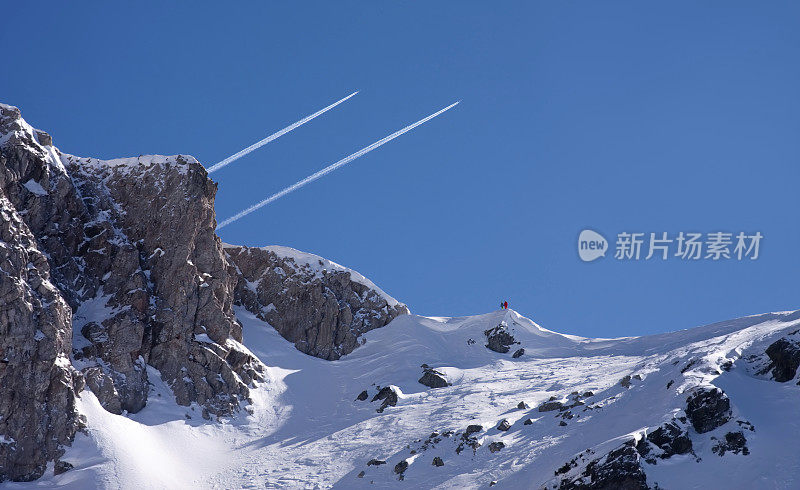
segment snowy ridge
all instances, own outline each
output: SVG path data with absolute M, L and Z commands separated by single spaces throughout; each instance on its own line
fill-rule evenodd
M 484 488 L 495 481 L 498 488 L 557 488 L 563 479 L 584 479 L 593 459 L 603 461 L 609 451 L 627 447 L 650 487 L 669 488 L 795 488 L 800 480 L 800 461 L 790 449 L 800 435 L 796 412 L 800 391 L 797 380 L 780 384 L 764 373 L 765 349 L 779 338 L 800 334 L 800 312 L 768 313 L 667 334 L 619 339 L 590 339 L 553 333 L 509 309 L 460 319 L 400 315 L 388 326 L 365 333 L 366 343 L 338 361 L 326 361 L 301 354 L 268 325 L 240 307 L 236 313 L 244 328 L 244 345 L 267 365 L 266 380 L 252 390 L 250 412 L 212 424 L 198 418 L 196 407 L 178 407 L 155 371 L 150 370 L 154 402 L 134 416 L 116 416 L 100 410 L 90 393 L 82 395 L 81 407 L 88 419 L 89 436 L 80 435 L 64 457 L 76 467 L 62 476 L 46 476 L 39 484 L 76 488 L 115 487 L 113 474 L 132 486 L 227 488 L 243 486 L 365 488 Z M 732 413 L 722 424 L 700 434 L 687 420 L 687 396 L 720 387 L 730 399 Z M 648 463 L 629 444 L 640 443 L 667 423 L 674 423 L 691 442 L 691 450 L 664 459 L 651 443 Z M 487 349 L 487 333 L 502 324 L 516 341 L 506 354 Z M 444 376 L 450 386 L 432 389 L 420 383 L 424 363 Z M 395 393 L 395 401 L 378 414 L 379 401 L 371 402 L 383 386 Z M 727 433 L 742 433 L 748 452 L 725 447 Z M 524 356 L 511 357 L 516 348 L 525 348 Z M 25 488 L 30 484 L 7 484 L 9 488 Z M 469 425 L 481 426 L 476 432 L 466 433 Z M 129 456 L 135 442 L 137 457 Z

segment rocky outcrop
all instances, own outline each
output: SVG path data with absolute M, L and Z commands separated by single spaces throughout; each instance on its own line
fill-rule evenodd
M 510 346 L 519 343 L 515 339 L 509 332 L 505 324 L 502 323 L 497 326 L 484 332 L 487 339 L 486 347 L 494 352 L 503 353 L 508 353 L 510 350 Z M 521 356 L 524 351 L 522 353 L 515 357 Z
M 353 351 L 359 344 L 359 336 L 366 332 L 386 325 L 397 316 L 408 313 L 408 308 L 387 295 L 371 282 L 356 272 L 319 257 L 284 247 L 271 247 L 255 248 L 225 245 L 225 250 L 238 275 L 235 291 L 235 302 L 272 326 L 286 339 L 293 343 L 301 352 L 328 360 L 337 359 Z
M 74 393 L 83 378 L 75 372 L 73 365 L 86 373 L 90 387 L 108 410 L 136 412 L 146 405 L 149 388 L 148 373 L 153 367 L 172 389 L 179 404 L 200 403 L 205 415 L 233 413 L 249 397 L 248 384 L 259 376 L 260 364 L 241 347 L 241 327 L 231 312 L 237 275 L 228 263 L 215 233 L 214 196 L 217 188 L 194 158 L 150 156 L 106 161 L 74 157 L 57 151 L 49 135 L 28 125 L 15 107 L 0 104 L 0 195 L 3 205 L 1 253 L 8 255 L 0 288 L 3 296 L 0 348 L 0 410 L 14 410 L 14 417 L 0 417 L 0 436 L 15 443 L 0 445 L 0 478 L 24 479 L 41 474 L 43 460 L 52 460 L 58 453 L 57 446 L 69 441 L 77 425 L 74 413 Z M 15 426 L 27 426 L 27 431 L 15 434 Z M 58 414 L 58 423 L 51 422 L 53 414 Z
M 780 382 L 786 382 L 794 379 L 800 366 L 800 341 L 787 337 L 783 337 L 770 345 L 765 351 L 771 362 L 764 372 L 771 372 L 774 380 Z
M 742 431 L 738 431 L 734 432 L 729 432 L 725 434 L 725 441 L 719 441 L 712 447 L 712 451 L 720 456 L 724 456 L 728 452 L 735 454 L 749 455 L 749 449 L 746 445 L 747 441 Z
M 646 475 L 641 465 L 639 454 L 631 443 L 627 443 L 603 456 L 590 461 L 583 467 L 580 463 L 581 455 L 568 463 L 556 471 L 556 475 L 563 474 L 568 476 L 560 478 L 559 490 L 587 490 L 592 489 L 601 490 L 645 490 L 649 488 Z
M 677 420 L 664 424 L 647 434 L 638 441 L 636 445 L 636 450 L 649 464 L 657 464 L 657 459 L 667 459 L 675 455 L 684 454 L 691 452 L 693 446 L 690 438 L 681 421 Z M 683 418 L 684 423 L 687 419 Z
M 702 387 L 688 397 L 687 402 L 686 414 L 692 425 L 697 432 L 701 434 L 715 429 L 730 421 L 732 414 L 730 407 L 730 400 L 726 394 L 718 388 L 712 388 Z

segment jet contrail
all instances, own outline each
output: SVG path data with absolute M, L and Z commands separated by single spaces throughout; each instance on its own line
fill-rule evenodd
M 215 164 L 206 170 L 209 174 L 225 166 L 287 133 L 306 123 L 356 95 L 359 91 L 356 91 L 346 97 L 341 99 L 334 103 L 278 131 L 240 151 Z
M 388 136 L 352 154 L 317 172 L 286 188 L 275 194 L 224 220 L 218 224 L 217 230 L 286 195 L 354 160 L 428 121 L 436 117 L 460 103 L 460 100 L 454 103 Z

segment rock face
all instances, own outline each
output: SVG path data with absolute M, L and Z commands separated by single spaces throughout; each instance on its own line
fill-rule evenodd
M 508 353 L 510 350 L 510 346 L 518 343 L 512 335 L 508 331 L 506 325 L 501 323 L 501 324 L 491 329 L 485 331 L 484 333 L 487 338 L 487 342 L 486 347 L 494 352 L 503 353 Z M 516 358 L 520 356 L 525 352 L 523 351 Z
M 408 308 L 387 295 L 360 274 L 319 257 L 284 247 L 252 248 L 226 245 L 225 250 L 231 263 L 236 267 L 238 275 L 235 291 L 235 302 L 271 325 L 285 338 L 294 343 L 298 350 L 310 355 L 333 361 L 353 351 L 358 345 L 358 337 L 367 331 L 384 326 L 400 314 L 408 314 Z
M 49 265 L 24 221 L 0 187 L 0 324 L 0 482 L 8 479 L 23 481 L 36 479 L 44 473 L 46 464 L 63 453 L 61 446 L 71 442 L 80 424 L 75 407 L 76 392 L 81 386 L 69 361 L 71 338 L 71 309 L 51 281 Z
M 0 331 L 0 437 L 16 442 L 0 444 L 0 478 L 25 479 L 39 477 L 46 461 L 58 457 L 60 444 L 69 443 L 79 422 L 74 414 L 75 392 L 82 387 L 83 378 L 74 367 L 83 371 L 107 410 L 136 412 L 147 404 L 148 370 L 154 368 L 175 393 L 178 404 L 200 403 L 205 415 L 230 413 L 249 397 L 248 384 L 259 376 L 261 365 L 241 348 L 241 328 L 232 311 L 237 272 L 228 263 L 215 231 L 214 198 L 217 186 L 207 178 L 206 171 L 194 158 L 149 156 L 107 161 L 79 158 L 58 152 L 48 134 L 34 129 L 23 120 L 18 109 L 0 103 L 0 199 L 2 206 L 0 254 L 5 264 L 2 269 Z

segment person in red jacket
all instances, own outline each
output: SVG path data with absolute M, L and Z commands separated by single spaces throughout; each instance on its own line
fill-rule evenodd
M 503 309 L 508 309 L 508 302 L 506 301 L 504 301 L 503 305 Z

